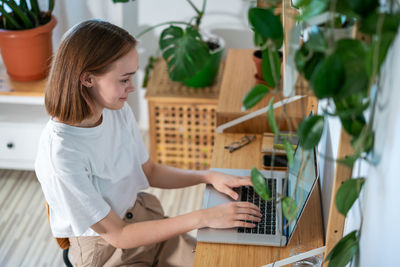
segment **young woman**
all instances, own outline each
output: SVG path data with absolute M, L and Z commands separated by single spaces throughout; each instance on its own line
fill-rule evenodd
M 144 147 L 134 115 L 126 102 L 129 94 L 135 90 L 132 79 L 138 68 L 138 56 L 135 39 L 124 30 L 104 21 L 90 20 L 79 24 L 66 33 L 53 59 L 45 96 L 45 107 L 51 117 L 41 136 L 35 169 L 50 210 L 50 223 L 53 235 L 59 238 L 69 238 L 71 255 L 75 266 L 192 266 L 194 242 L 183 234 L 196 228 L 209 227 L 217 228 L 254 227 L 254 224 L 245 221 L 259 221 L 260 213 L 255 205 L 245 202 L 237 202 L 197 211 L 171 218 L 165 218 L 160 203 L 154 196 L 139 192 L 149 186 L 164 188 L 180 188 L 202 183 L 212 184 L 216 189 L 236 199 L 237 195 L 231 188 L 251 184 L 249 177 L 238 177 L 210 171 L 188 171 L 156 164 L 151 161 Z

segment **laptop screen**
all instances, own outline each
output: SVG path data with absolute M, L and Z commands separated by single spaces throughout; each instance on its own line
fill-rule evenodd
M 316 179 L 315 162 L 314 155 L 314 150 L 303 150 L 298 144 L 294 157 L 293 166 L 289 168 L 288 181 L 288 195 L 292 197 L 296 202 L 298 209 L 296 217 L 290 225 L 289 224 L 288 230 L 289 230 L 288 234 L 289 238 L 293 232 L 297 222 L 302 212 L 313 187 L 314 183 Z M 297 178 L 300 174 L 300 169 L 303 160 L 305 164 L 302 175 L 297 183 Z

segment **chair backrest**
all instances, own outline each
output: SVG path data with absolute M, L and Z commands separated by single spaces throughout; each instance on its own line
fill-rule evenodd
M 70 247 L 70 243 L 68 238 L 55 238 L 56 241 L 59 247 L 64 250 L 69 248 Z M 45 201 L 46 211 L 47 217 L 49 222 L 50 222 L 49 207 L 48 203 L 46 202 Z

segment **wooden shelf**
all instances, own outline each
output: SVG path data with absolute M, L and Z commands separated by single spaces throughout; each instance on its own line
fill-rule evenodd
M 18 82 L 11 79 L 8 75 L 3 64 L 0 64 L 0 103 L 9 103 L 32 104 L 44 104 L 44 95 L 47 79 L 40 80 L 31 82 Z

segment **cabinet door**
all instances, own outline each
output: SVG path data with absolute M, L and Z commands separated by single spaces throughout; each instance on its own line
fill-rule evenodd
M 11 161 L 16 163 L 20 162 L 24 165 L 29 162 L 29 164 L 33 169 L 33 163 L 35 159 L 37 151 L 37 147 L 40 135 L 44 125 L 31 124 L 21 123 L 23 124 L 4 123 L 0 123 L 0 161 L 3 163 Z

